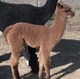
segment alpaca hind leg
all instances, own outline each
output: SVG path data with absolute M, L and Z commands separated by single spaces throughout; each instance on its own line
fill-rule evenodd
M 18 62 L 20 61 L 18 61 L 21 55 L 23 50 L 24 50 L 24 40 L 17 34 L 13 34 L 12 31 L 9 32 L 12 32 L 7 35 L 7 41 L 10 48 L 11 54 L 12 52 L 10 59 L 10 64 L 11 66 L 13 79 L 20 79 L 20 78 L 18 70 Z M 16 33 L 16 32 L 15 31 L 15 33 Z
M 23 50 L 24 50 L 24 46 L 21 45 L 18 47 L 19 46 L 11 47 L 12 49 L 11 48 L 11 53 L 12 53 L 10 58 L 10 62 L 12 73 L 13 79 L 20 79 L 19 73 L 18 70 L 19 59 L 21 55 Z M 16 47 L 16 51 L 15 49 Z
M 10 40 L 9 45 L 10 49 L 12 54 L 11 53 L 10 62 L 12 73 L 13 79 L 20 79 L 19 72 L 18 71 L 18 67 L 19 59 L 24 49 L 24 45 L 20 43 L 18 42 L 20 41 L 16 42 L 11 42 Z
M 20 56 L 14 55 L 16 54 L 11 54 L 10 61 L 11 68 L 12 72 L 13 79 L 20 79 L 19 73 L 18 70 L 18 61 Z

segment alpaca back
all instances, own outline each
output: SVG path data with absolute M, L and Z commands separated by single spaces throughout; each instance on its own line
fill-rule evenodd
M 19 22 L 21 23 L 17 23 L 11 26 L 7 27 L 7 28 L 4 32 L 4 34 L 8 35 L 5 33 L 8 32 L 8 30 L 9 30 L 8 37 L 9 36 L 11 38 L 16 39 L 14 38 L 18 37 L 22 39 L 25 40 L 25 41 L 29 46 L 34 47 L 39 47 L 41 43 L 47 39 L 48 37 L 49 39 L 50 34 L 49 36 L 50 32 L 49 34 L 50 30 L 50 28 L 46 26 L 45 27 L 42 25 L 36 25 L 27 23 Z M 11 28 L 11 29 L 10 31 L 9 29 Z M 14 28 L 12 28 L 12 27 L 13 27 Z

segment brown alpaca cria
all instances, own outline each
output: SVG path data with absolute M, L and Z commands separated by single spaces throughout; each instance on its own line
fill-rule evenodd
M 17 23 L 7 28 L 4 32 L 4 34 L 6 35 L 5 33 L 7 32 L 7 29 L 10 31 L 8 32 L 7 36 L 5 36 L 5 39 L 7 39 L 7 42 L 8 42 L 12 54 L 11 54 L 11 57 L 10 57 L 11 69 L 12 69 L 12 76 L 13 76 L 13 79 L 20 79 L 19 72 L 18 72 L 18 61 L 23 50 L 24 51 L 24 46 L 26 42 L 27 45 L 29 45 L 30 47 L 33 47 L 33 48 L 39 48 L 39 53 L 40 53 L 40 68 L 39 68 L 39 79 L 42 79 L 42 73 L 43 73 L 43 70 L 45 68 L 45 71 L 46 71 L 46 79 L 50 79 L 50 53 L 53 47 L 54 48 L 56 44 L 59 42 L 64 32 L 65 29 L 65 26 L 66 26 L 66 20 L 67 20 L 67 17 L 68 15 L 74 16 L 74 13 L 68 5 L 64 4 L 61 2 L 57 4 L 57 12 L 56 12 L 56 18 L 55 18 L 55 21 L 54 24 L 51 27 L 48 27 L 46 26 L 45 27 L 40 25 L 33 25 L 34 24 L 22 23 L 21 21 L 20 23 Z M 12 27 L 12 29 L 9 30 L 8 28 L 11 28 Z M 38 26 L 40 26 L 39 28 Z

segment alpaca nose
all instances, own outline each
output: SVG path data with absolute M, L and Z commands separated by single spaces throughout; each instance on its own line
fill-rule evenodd
M 75 14 L 72 10 L 71 10 L 70 13 L 72 18 Z

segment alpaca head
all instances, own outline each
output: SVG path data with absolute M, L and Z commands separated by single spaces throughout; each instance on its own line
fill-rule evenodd
M 60 2 L 59 1 L 57 5 L 59 10 L 59 11 L 66 14 L 66 15 L 70 15 L 72 18 L 75 14 L 72 10 L 68 5 L 63 3 L 62 0 Z

